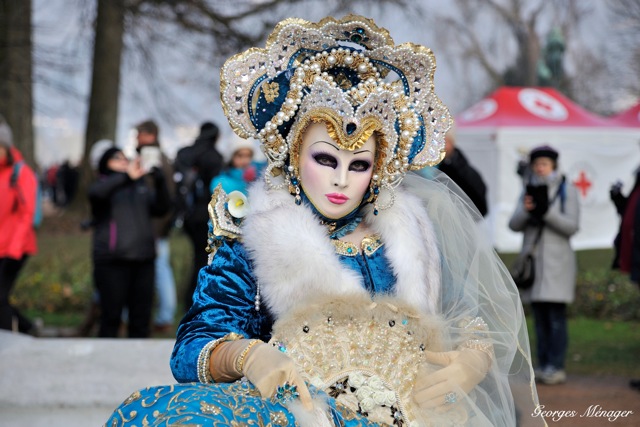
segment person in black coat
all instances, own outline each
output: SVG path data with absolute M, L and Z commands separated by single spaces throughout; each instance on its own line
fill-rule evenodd
M 445 150 L 446 154 L 444 160 L 438 165 L 438 169 L 447 175 L 460 187 L 473 203 L 484 218 L 488 212 L 488 207 L 486 195 L 487 190 L 486 185 L 478 171 L 471 166 L 461 150 L 455 147 L 455 129 L 453 128 L 446 134 L 445 141 Z
M 193 247 L 192 270 L 185 290 L 184 301 L 184 307 L 185 313 L 191 306 L 193 293 L 196 287 L 199 270 L 206 265 L 208 255 L 206 251 L 208 230 L 208 206 L 211 196 L 209 188 L 212 179 L 219 174 L 225 164 L 222 154 L 217 150 L 216 145 L 219 135 L 219 129 L 214 123 L 206 122 L 201 125 L 199 135 L 193 144 L 183 148 L 178 151 L 174 165 L 177 174 L 178 202 L 178 222 L 182 223 L 183 229 L 188 236 Z
M 636 284 L 640 284 L 640 167 L 636 172 L 636 181 L 633 188 L 628 196 L 624 196 L 621 191 L 621 183 L 614 185 L 610 190 L 610 196 L 621 219 L 619 231 L 614 241 L 614 255 L 613 268 L 618 269 L 629 275 L 630 280 Z
M 128 336 L 132 338 L 149 338 L 153 299 L 154 281 L 155 241 L 151 218 L 166 214 L 171 205 L 165 177 L 159 168 L 154 168 L 150 171 L 143 171 L 138 160 L 130 162 L 119 148 L 109 148 L 103 154 L 98 164 L 99 177 L 90 187 L 88 191 L 94 226 L 92 254 L 94 282 L 100 295 L 101 314 L 99 332 L 99 337 L 117 337 L 124 308 L 128 308 Z M 149 186 L 143 178 L 148 172 L 153 178 L 153 187 Z

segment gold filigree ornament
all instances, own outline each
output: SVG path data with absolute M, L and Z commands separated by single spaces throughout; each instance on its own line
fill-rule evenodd
M 396 45 L 386 29 L 379 27 L 370 19 L 353 14 L 339 19 L 328 17 L 317 23 L 292 18 L 280 22 L 269 37 L 265 48 L 252 48 L 227 60 L 221 71 L 221 98 L 224 111 L 233 130 L 243 138 L 255 138 L 260 141 L 269 164 L 265 172 L 265 179 L 272 188 L 286 188 L 298 175 L 298 153 L 301 136 L 309 122 L 326 122 L 330 134 L 343 149 L 355 150 L 375 133 L 378 146 L 376 164 L 371 189 L 393 191 L 408 171 L 439 163 L 444 156 L 444 135 L 452 123 L 450 113 L 434 92 L 435 57 L 429 48 L 411 43 Z
M 206 250 L 209 254 L 209 263 L 224 240 L 240 240 L 242 236 L 242 232 L 240 225 L 242 220 L 249 208 L 246 196 L 239 192 L 233 192 L 228 195 L 219 184 L 214 190 L 210 201 L 208 205 L 208 212 L 213 227 L 209 233 Z M 228 205 L 232 202 L 232 206 Z
M 366 297 L 352 297 L 338 299 L 316 298 L 313 303 L 302 304 L 298 310 L 275 322 L 270 343 L 281 351 L 289 355 L 306 381 L 335 398 L 338 406 L 342 405 L 354 412 L 365 414 L 370 421 L 385 423 L 389 425 L 422 426 L 461 425 L 466 418 L 466 408 L 462 404 L 448 410 L 447 417 L 461 420 L 460 424 L 444 424 L 442 414 L 418 408 L 411 397 L 420 365 L 425 365 L 424 350 L 443 351 L 442 322 L 440 318 L 422 314 L 391 297 L 381 297 L 373 301 Z M 427 368 L 435 370 L 440 368 L 429 364 Z

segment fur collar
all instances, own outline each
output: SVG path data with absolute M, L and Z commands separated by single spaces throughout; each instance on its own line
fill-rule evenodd
M 256 183 L 248 190 L 252 210 L 243 223 L 243 240 L 252 260 L 262 299 L 276 319 L 307 299 L 314 300 L 325 295 L 368 295 L 359 275 L 341 264 L 333 246 L 327 237 L 326 229 L 319 222 L 308 207 L 295 205 L 293 197 L 285 190 L 265 190 L 263 183 Z M 421 200 L 399 187 L 396 191 L 396 201 L 392 207 L 374 216 L 370 208 L 363 219 L 375 232 L 380 234 L 386 248 L 385 252 L 396 276 L 396 297 L 426 313 L 435 314 L 439 306 L 440 258 L 432 223 L 428 217 Z

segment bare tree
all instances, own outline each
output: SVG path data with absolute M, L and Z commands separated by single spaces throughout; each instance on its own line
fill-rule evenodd
M 618 78 L 611 79 L 616 82 L 617 86 L 622 86 L 625 92 L 636 99 L 640 99 L 640 0 L 609 0 L 607 3 L 610 13 L 611 21 L 611 27 L 616 35 L 617 43 L 611 45 L 611 51 L 612 55 L 615 59 L 610 70 L 611 74 Z
M 32 76 L 32 47 L 31 24 L 31 0 L 18 1 L 10 0 L 0 0 L 0 100 L 0 112 L 6 119 L 12 129 L 16 147 L 21 151 L 28 164 L 35 165 L 34 152 L 34 136 L 32 122 L 33 113 Z
M 123 43 L 125 8 L 124 0 L 98 0 L 97 14 L 96 18 L 91 87 L 88 116 L 85 135 L 85 154 L 83 158 L 79 190 L 80 194 L 85 194 L 85 190 L 92 176 L 92 172 L 88 163 L 88 155 L 93 144 L 100 139 L 109 139 L 115 142 L 115 136 L 117 123 L 121 62 Z M 77 202 L 84 205 L 86 201 L 83 197 L 79 197 Z
M 469 100 L 472 101 L 502 85 L 531 86 L 539 84 L 539 70 L 544 58 L 545 39 L 546 33 L 555 28 L 560 32 L 565 40 L 571 37 L 574 28 L 584 16 L 590 12 L 589 8 L 576 0 L 535 1 L 515 0 L 455 0 L 455 10 L 448 14 L 438 12 L 431 16 L 440 44 L 450 51 L 449 60 L 463 64 L 453 64 L 455 68 L 473 68 L 477 72 L 460 74 L 473 77 L 465 83 Z M 545 22 L 548 28 L 544 29 L 540 22 Z
M 176 108 L 178 96 L 172 96 L 172 91 L 188 84 L 218 88 L 217 71 L 227 58 L 250 47 L 264 45 L 264 40 L 278 22 L 287 17 L 300 15 L 309 10 L 321 10 L 323 15 L 338 15 L 353 11 L 360 7 L 383 9 L 387 7 L 405 11 L 406 17 L 420 10 L 415 1 L 407 0 L 379 0 L 374 3 L 367 0 L 185 0 L 176 1 L 155 0 L 141 0 L 132 4 L 128 11 L 125 43 L 126 47 L 125 64 L 149 77 L 145 81 L 148 86 L 131 89 L 151 94 L 155 101 L 151 107 L 169 123 L 180 119 L 180 112 L 186 112 L 185 117 L 192 117 L 194 112 L 189 105 L 178 104 L 181 108 Z M 201 67 L 200 73 L 191 67 L 187 73 L 175 77 L 173 84 L 159 84 L 161 71 L 166 73 L 167 49 L 170 45 L 169 55 L 194 67 Z

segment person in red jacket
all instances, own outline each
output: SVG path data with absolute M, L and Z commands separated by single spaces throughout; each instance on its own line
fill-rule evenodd
M 34 325 L 15 308 L 9 302 L 9 297 L 21 269 L 24 265 L 28 257 L 35 254 L 37 250 L 36 233 L 33 224 L 33 220 L 36 204 L 37 178 L 32 169 L 24 163 L 22 155 L 13 145 L 11 128 L 0 115 L 0 329 L 15 330 L 24 333 L 33 333 Z

